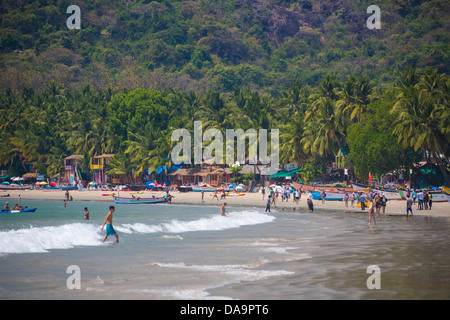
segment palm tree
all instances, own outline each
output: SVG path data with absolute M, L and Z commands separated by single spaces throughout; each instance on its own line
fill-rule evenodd
M 448 185 L 450 183 L 447 170 L 441 160 L 440 154 L 444 157 L 446 164 L 449 160 L 449 151 L 450 132 L 448 125 L 450 122 L 450 110 L 447 103 L 448 94 L 441 88 L 445 88 L 447 80 L 443 79 L 439 80 L 437 75 L 432 73 L 427 73 L 420 77 L 419 81 L 413 81 L 410 79 L 415 79 L 415 70 L 409 70 L 403 72 L 403 78 L 409 79 L 409 81 L 400 81 L 400 91 L 397 97 L 397 101 L 392 108 L 391 113 L 396 114 L 396 119 L 393 132 L 398 137 L 398 141 L 402 143 L 404 147 L 412 147 L 414 151 L 420 150 L 432 154 L 440 167 Z
M 129 159 L 123 152 L 119 152 L 118 154 L 115 154 L 113 158 L 109 161 L 108 166 L 108 170 L 105 171 L 106 174 L 111 175 L 121 175 L 125 176 L 126 180 L 126 182 L 130 182 L 132 181 L 131 174 L 131 163 Z
M 337 102 L 327 97 L 320 97 L 315 103 L 315 112 L 307 111 L 304 119 L 306 126 L 304 133 L 304 137 L 300 140 L 303 145 L 304 152 L 313 155 L 317 153 L 321 156 L 337 152 L 337 150 L 341 148 L 342 142 L 345 136 L 345 129 L 342 123 L 342 121 L 337 112 Z
M 346 81 L 345 81 L 339 94 L 340 98 L 338 105 L 339 109 L 344 113 L 350 113 L 349 117 L 351 121 L 356 120 L 360 123 L 362 122 L 362 116 L 367 110 L 368 106 L 374 98 L 374 88 L 370 80 L 367 76 L 352 76 Z

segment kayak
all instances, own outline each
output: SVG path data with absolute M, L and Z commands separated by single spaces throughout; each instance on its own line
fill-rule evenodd
M 15 210 L 1 210 L 0 213 L 17 213 L 30 212 L 34 212 L 38 209 L 36 208 L 31 208 L 31 209 Z

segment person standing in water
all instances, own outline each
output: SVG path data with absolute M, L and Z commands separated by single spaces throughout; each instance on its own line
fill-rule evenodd
M 101 229 L 103 232 L 103 229 L 106 223 L 106 233 L 102 241 L 103 242 L 110 236 L 114 235 L 117 243 L 119 242 L 119 238 L 112 225 L 113 213 L 115 212 L 115 208 L 114 206 L 110 206 L 110 209 L 106 216 L 106 217 Z
M 224 207 L 228 204 L 226 202 L 222 204 L 221 209 L 220 208 L 221 214 L 222 216 L 226 216 L 225 212 L 228 213 L 228 211 L 226 211 L 226 207 Z
M 89 220 L 89 212 L 87 207 L 85 207 L 84 210 L 85 211 L 84 218 L 85 220 Z

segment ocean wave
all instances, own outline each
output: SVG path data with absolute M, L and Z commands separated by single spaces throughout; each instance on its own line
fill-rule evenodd
M 78 246 L 91 246 L 100 245 L 102 237 L 99 226 L 90 224 L 80 223 L 74 223 L 58 226 L 34 227 L 25 229 L 13 230 L 0 232 L 0 254 L 21 253 L 36 253 L 47 252 L 51 249 L 66 249 Z
M 273 221 L 275 217 L 268 215 L 259 213 L 255 211 L 245 211 L 241 212 L 234 212 L 225 217 L 220 215 L 216 215 L 195 220 L 189 221 L 182 221 L 175 219 L 168 222 L 155 225 L 149 225 L 141 223 L 125 224 L 115 227 L 117 231 L 130 234 L 135 232 L 144 233 L 181 233 L 199 231 L 216 231 L 240 227 L 240 226 L 261 224 Z
M 100 225 L 85 223 L 71 223 L 58 226 L 33 227 L 15 230 L 0 231 L 0 255 L 16 253 L 36 253 L 47 252 L 52 249 L 67 249 L 79 246 L 98 246 L 102 245 L 101 240 L 104 234 L 100 229 Z M 273 221 L 275 217 L 251 211 L 244 211 L 242 212 L 231 213 L 226 217 L 219 215 L 215 215 L 211 217 L 206 217 L 190 221 L 183 221 L 176 219 L 163 223 L 152 225 L 143 223 L 123 224 L 113 225 L 117 232 L 126 234 L 141 233 L 147 234 L 156 233 L 164 233 L 175 234 L 187 232 L 223 230 L 233 228 L 237 228 L 241 226 L 265 223 Z

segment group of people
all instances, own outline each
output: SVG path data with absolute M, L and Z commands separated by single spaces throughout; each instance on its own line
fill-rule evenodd
M 278 189 L 274 189 L 269 187 L 269 193 L 268 197 L 266 201 L 266 208 L 265 212 L 270 212 L 271 205 L 274 205 L 276 208 L 276 202 L 281 193 L 282 202 L 288 202 L 292 193 L 293 197 L 292 201 L 298 204 L 301 199 L 302 190 L 300 188 L 296 189 L 292 187 L 285 187 L 285 190 L 278 191 Z M 311 212 L 313 209 L 312 194 L 310 192 L 307 201 L 308 207 Z M 265 188 L 262 189 L 263 200 L 265 196 Z
M 415 205 L 416 203 L 416 199 L 417 197 L 418 205 L 417 210 L 431 210 L 432 206 L 432 200 L 433 196 L 430 192 L 421 190 L 418 191 L 420 192 L 416 192 L 416 190 L 408 190 L 407 194 L 407 198 L 410 197 L 414 203 L 411 204 Z
M 18 195 L 18 203 L 16 203 L 13 207 L 13 208 L 10 207 L 8 202 L 6 202 L 4 206 L 3 211 L 22 210 L 24 210 L 28 207 L 24 207 L 18 204 L 19 203 L 21 203 L 21 197 L 22 196 Z M 9 197 L 9 194 L 8 195 Z

